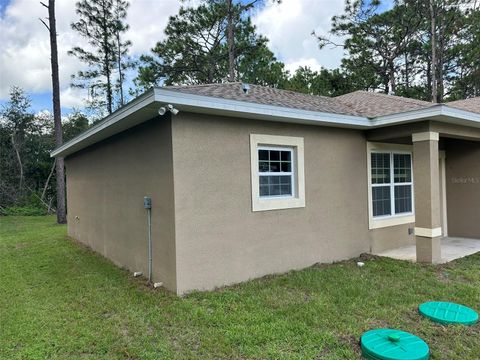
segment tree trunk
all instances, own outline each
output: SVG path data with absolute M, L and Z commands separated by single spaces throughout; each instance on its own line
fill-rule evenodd
M 15 141 L 15 134 L 12 134 L 11 139 L 13 149 L 14 149 L 19 167 L 20 176 L 19 181 L 19 195 L 21 196 L 23 193 L 23 182 L 24 178 L 23 163 L 21 159 L 20 151 L 19 150 L 16 142 Z
M 406 53 L 404 54 L 405 62 L 405 89 L 408 97 L 410 90 L 410 77 L 409 70 L 410 72 L 409 65 L 408 54 Z
M 112 94 L 111 73 L 111 67 L 110 50 L 111 52 L 110 45 L 108 39 L 108 34 L 109 30 L 106 21 L 107 23 L 106 17 L 107 11 L 105 2 L 104 1 L 102 11 L 103 9 L 103 23 L 102 21 L 103 29 L 103 44 L 102 44 L 104 52 L 104 63 L 103 65 L 105 73 L 106 79 L 106 91 L 107 109 L 110 115 L 113 111 L 113 98 Z
M 443 73 L 444 55 L 445 42 L 444 35 L 444 22 L 440 18 L 439 31 L 438 51 L 437 62 L 437 67 L 438 71 L 437 82 L 437 102 L 443 102 L 444 90 L 444 71 Z
M 229 71 L 229 82 L 235 82 L 235 55 L 234 32 L 234 13 L 233 0 L 227 0 L 227 37 L 228 49 Z
M 48 188 L 48 186 L 50 182 L 50 180 L 54 172 L 56 164 L 56 160 L 54 160 L 52 166 L 51 170 L 44 185 L 43 192 L 42 190 L 41 200 L 43 201 L 45 198 L 46 193 Z
M 430 6 L 431 28 L 431 72 L 432 102 L 437 104 L 438 100 L 437 95 L 438 95 L 437 86 L 437 61 L 436 46 L 437 48 L 436 41 L 436 8 L 434 4 L 434 0 L 430 0 Z
M 55 10 L 55 0 L 49 0 L 48 10 L 49 16 L 49 29 L 51 53 L 52 84 L 53 96 L 54 129 L 55 137 L 55 145 L 57 148 L 61 146 L 63 142 L 61 117 L 60 94 L 58 60 L 56 25 Z M 56 160 L 56 174 L 57 206 L 57 221 L 59 224 L 63 224 L 67 222 L 66 216 L 65 199 L 65 186 L 64 163 L 63 158 L 58 157 Z
M 117 63 L 119 74 L 119 82 L 120 102 L 120 106 L 124 106 L 123 82 L 123 78 L 122 63 L 121 58 L 122 60 L 121 53 L 121 44 L 120 33 L 117 29 L 116 38 L 117 36 Z
M 395 70 L 395 68 L 393 60 L 389 61 L 389 69 L 390 87 L 390 93 L 395 94 L 396 90 Z

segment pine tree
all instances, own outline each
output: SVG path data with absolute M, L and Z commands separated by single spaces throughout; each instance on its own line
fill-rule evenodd
M 131 43 L 122 39 L 122 35 L 127 31 L 128 27 L 125 22 L 127 12 L 128 2 L 124 0 L 82 0 L 76 3 L 76 11 L 79 16 L 79 20 L 71 24 L 72 29 L 76 30 L 82 37 L 86 38 L 90 47 L 86 49 L 76 46 L 69 53 L 88 65 L 88 69 L 73 76 L 75 86 L 89 89 L 90 101 L 90 106 L 104 108 L 110 115 L 115 107 L 115 96 L 116 92 L 120 93 L 120 106 L 124 101 L 123 85 L 125 81 L 124 74 L 126 66 L 125 58 Z
M 171 17 L 165 30 L 166 39 L 158 43 L 152 50 L 153 55 L 145 55 L 141 57 L 142 65 L 139 70 L 139 74 L 135 82 L 139 87 L 146 88 L 164 83 L 168 85 L 173 84 L 198 84 L 231 81 L 231 47 L 227 41 L 229 24 L 224 2 L 210 1 L 195 8 L 187 7 L 182 7 L 177 15 Z M 235 79 L 270 85 L 277 86 L 286 75 L 282 63 L 278 62 L 267 46 L 268 39 L 257 34 L 255 27 L 248 16 L 237 19 L 235 23 L 235 49 L 234 53 Z
M 52 93 L 53 110 L 54 120 L 54 125 L 55 147 L 60 147 L 63 143 L 60 98 L 59 68 L 58 63 L 57 37 L 56 28 L 55 5 L 55 0 L 49 0 L 47 5 L 43 3 L 41 4 L 48 9 L 48 25 L 44 23 L 49 32 L 51 55 Z M 65 183 L 64 162 L 64 158 L 57 158 L 55 163 L 56 171 L 56 175 L 57 221 L 59 224 L 63 224 L 67 222 L 66 214 Z

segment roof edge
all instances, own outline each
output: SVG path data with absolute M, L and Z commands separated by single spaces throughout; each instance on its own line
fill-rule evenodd
M 171 104 L 182 111 L 234 116 L 262 120 L 341 127 L 366 130 L 381 127 L 424 120 L 433 117 L 446 117 L 451 119 L 439 119 L 446 122 L 456 119 L 462 120 L 468 124 L 480 127 L 480 114 L 470 111 L 457 109 L 444 104 L 434 104 L 427 108 L 371 118 L 351 115 L 322 112 L 264 104 L 180 92 L 157 87 L 147 91 L 107 117 L 101 122 L 55 149 L 51 153 L 51 157 L 64 157 L 131 127 L 153 118 L 153 109 L 136 117 L 132 115 L 154 103 L 165 104 Z M 120 124 L 126 118 L 127 122 Z
M 103 119 L 102 121 L 78 135 L 72 139 L 66 142 L 59 147 L 50 152 L 50 157 L 60 157 L 65 156 L 77 151 L 75 150 L 68 152 L 68 150 L 74 147 L 78 147 L 83 142 L 87 139 L 99 133 L 109 127 L 119 122 L 127 116 L 136 111 L 137 111 L 154 102 L 155 98 L 153 89 L 150 89 L 114 112 Z
M 361 127 L 368 127 L 370 122 L 367 117 L 352 115 L 306 110 L 275 105 L 262 104 L 246 101 L 227 99 L 216 97 L 179 92 L 160 88 L 155 88 L 155 101 L 162 103 L 171 103 L 180 109 L 202 109 L 205 111 L 216 111 L 236 113 L 243 115 L 254 115 L 268 117 L 274 117 L 281 121 L 282 119 L 291 120 L 299 120 L 335 125 Z
M 444 116 L 474 123 L 480 125 L 480 114 L 473 112 L 450 107 L 445 104 L 432 104 L 432 106 L 427 108 L 386 115 L 377 117 L 371 119 L 371 128 L 393 125 L 409 122 L 413 122 L 427 119 L 436 116 Z

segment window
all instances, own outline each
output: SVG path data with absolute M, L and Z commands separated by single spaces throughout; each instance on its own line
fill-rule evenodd
M 252 205 L 252 211 L 258 211 L 292 208 L 305 206 L 304 189 L 303 138 L 279 136 L 251 134 L 250 138 L 251 148 Z
M 369 143 L 369 200 L 370 228 L 376 228 L 396 225 L 414 222 L 413 207 L 413 189 L 412 160 L 411 147 L 406 145 L 380 144 L 373 144 Z
M 294 177 L 292 160 L 293 162 L 293 148 L 287 148 L 261 147 L 258 149 L 259 169 L 259 191 L 260 197 L 293 196 L 293 189 Z

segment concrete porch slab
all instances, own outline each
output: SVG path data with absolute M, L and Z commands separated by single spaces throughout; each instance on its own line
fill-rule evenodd
M 440 263 L 444 263 L 473 254 L 480 251 L 480 240 L 474 239 L 450 237 L 441 238 L 441 255 L 442 259 Z M 406 260 L 414 262 L 416 261 L 416 250 L 415 245 L 408 246 L 392 249 L 374 254 L 377 255 L 402 260 Z

